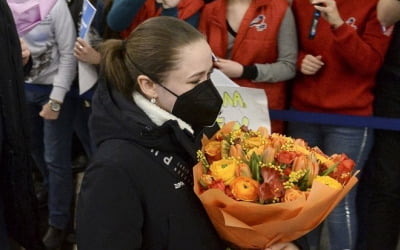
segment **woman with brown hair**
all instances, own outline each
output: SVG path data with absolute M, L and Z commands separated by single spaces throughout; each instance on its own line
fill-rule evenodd
M 136 28 L 127 40 L 109 40 L 101 47 L 103 56 L 101 65 L 105 78 L 99 85 L 93 100 L 93 108 L 90 126 L 93 137 L 98 148 L 91 164 L 86 171 L 82 185 L 78 205 L 77 228 L 77 242 L 79 250 L 165 249 L 206 249 L 211 250 L 224 249 L 224 245 L 215 231 L 202 205 L 193 191 L 192 167 L 197 162 L 196 153 L 199 148 L 200 139 L 209 127 L 213 126 L 222 104 L 222 100 L 209 77 L 213 67 L 211 50 L 202 34 L 188 24 L 176 18 L 166 17 L 155 17 L 144 22 Z

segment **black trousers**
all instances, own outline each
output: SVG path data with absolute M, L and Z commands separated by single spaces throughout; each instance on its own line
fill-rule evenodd
M 361 238 L 361 249 L 376 250 L 395 250 L 399 241 L 400 225 L 400 131 L 380 130 L 375 130 L 375 143 L 370 157 L 368 173 L 368 177 L 361 181 L 364 199 L 364 207 L 359 209 L 365 209 L 361 213 L 363 216 L 361 224 L 366 227 L 360 229 L 364 233 L 364 239 Z M 377 77 L 377 83 L 374 108 L 375 116 L 395 118 L 400 118 L 400 75 L 382 69 Z

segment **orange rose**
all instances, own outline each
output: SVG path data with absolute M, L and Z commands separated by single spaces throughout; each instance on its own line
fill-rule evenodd
M 282 151 L 277 154 L 276 159 L 278 163 L 287 164 L 291 164 L 294 160 L 297 155 L 296 152 L 290 151 Z
M 231 191 L 235 199 L 245 201 L 256 201 L 258 197 L 259 183 L 256 181 L 248 177 L 242 176 L 235 178 L 230 185 L 231 189 Z
M 220 159 L 222 160 L 214 161 L 210 166 L 210 173 L 215 180 L 221 180 L 223 181 L 225 185 L 229 185 L 235 177 L 236 167 L 237 169 L 237 164 L 236 160 L 232 159 Z
M 332 160 L 337 163 L 339 163 L 337 167 L 329 175 L 341 183 L 344 184 L 349 180 L 352 174 L 352 172 L 355 166 L 355 162 L 346 155 L 347 154 L 341 153 L 343 154 L 336 154 L 332 155 Z
M 211 141 L 204 147 L 204 151 L 207 157 L 210 162 L 218 160 L 222 159 L 221 158 L 221 141 Z
M 283 202 L 290 202 L 296 200 L 300 198 L 302 198 L 306 199 L 306 193 L 300 190 L 291 188 L 292 189 L 287 189 L 283 198 Z

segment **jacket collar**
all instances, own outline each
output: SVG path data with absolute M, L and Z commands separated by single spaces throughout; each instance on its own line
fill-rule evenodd
M 153 122 L 158 126 L 160 126 L 166 122 L 170 120 L 177 120 L 179 127 L 183 130 L 187 129 L 185 130 L 189 131 L 193 136 L 194 132 L 194 131 L 190 125 L 184 121 L 170 113 L 162 109 L 158 106 L 155 104 L 153 104 L 148 100 L 141 94 L 137 92 L 134 92 L 132 96 L 133 96 L 133 99 L 138 107 L 143 110 L 150 119 Z

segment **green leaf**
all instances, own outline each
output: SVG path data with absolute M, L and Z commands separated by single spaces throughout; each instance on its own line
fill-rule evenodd
M 221 154 L 222 158 L 228 158 L 229 156 L 230 149 L 231 145 L 230 144 L 227 140 L 224 140 L 220 143 L 222 143 L 221 146 Z
M 325 176 L 326 176 L 330 174 L 330 173 L 334 171 L 339 164 L 339 163 L 340 162 L 336 163 L 331 166 L 327 169 L 320 175 Z
M 260 182 L 261 178 L 260 169 L 259 163 L 261 162 L 262 156 L 258 156 L 255 152 L 253 152 L 250 158 L 249 166 L 252 173 L 252 178 L 257 181 Z
M 299 180 L 298 185 L 300 190 L 302 191 L 306 191 L 308 188 L 308 182 L 310 170 L 308 168 L 307 170 L 302 178 Z

